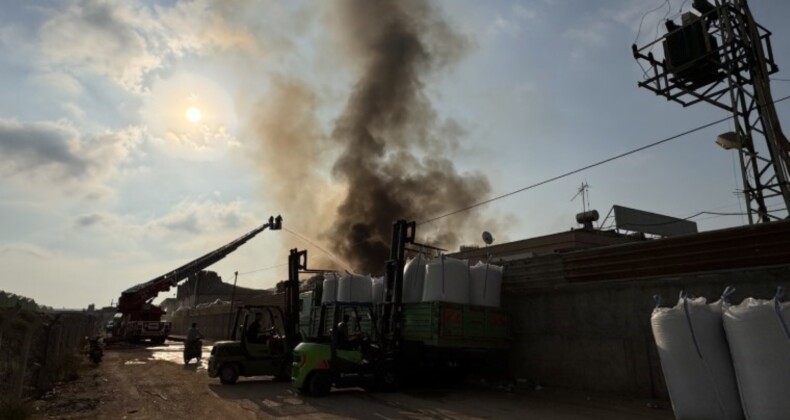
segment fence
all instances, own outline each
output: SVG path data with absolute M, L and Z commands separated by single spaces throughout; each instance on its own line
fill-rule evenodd
M 56 314 L 36 312 L 18 308 L 13 309 L 0 309 L 0 398 L 15 400 L 38 395 L 52 388 L 54 384 L 75 374 L 80 364 L 79 350 L 83 348 L 86 336 L 94 334 L 97 330 L 96 318 L 86 314 Z

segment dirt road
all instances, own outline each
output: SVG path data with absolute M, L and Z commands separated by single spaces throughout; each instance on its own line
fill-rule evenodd
M 224 386 L 206 376 L 205 363 L 183 366 L 181 359 L 181 344 L 169 343 L 164 346 L 150 348 L 132 347 L 106 350 L 103 363 L 97 368 L 86 368 L 78 381 L 65 384 L 44 400 L 37 402 L 38 418 L 160 419 L 247 419 L 270 418 L 299 419 L 377 418 L 382 419 L 464 419 L 491 418 L 578 419 L 672 419 L 672 410 L 648 408 L 645 401 L 614 401 L 546 390 L 507 392 L 487 388 L 419 391 L 385 394 L 374 394 L 358 390 L 334 391 L 329 397 L 316 399 L 299 395 L 286 383 L 276 383 L 267 378 L 242 380 L 234 386 Z M 203 350 L 206 357 L 210 351 L 208 347 Z

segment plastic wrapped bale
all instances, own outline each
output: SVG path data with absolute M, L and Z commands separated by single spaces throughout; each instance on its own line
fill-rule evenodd
M 426 259 L 421 253 L 415 257 L 408 260 L 404 267 L 404 276 L 402 294 L 402 303 L 413 303 L 420 302 L 422 299 L 425 279 L 426 267 Z
M 364 276 L 347 273 L 342 275 L 338 281 L 337 294 L 337 302 L 348 302 L 367 303 L 371 302 L 372 296 L 372 279 L 368 276 Z
M 655 307 L 651 317 L 651 324 L 674 413 L 677 419 L 742 419 L 743 417 L 735 375 L 726 337 L 722 323 L 723 299 L 708 305 L 705 298 L 691 299 L 682 294 L 676 306 L 667 308 Z
M 384 301 L 385 295 L 385 284 L 384 277 L 376 277 L 372 279 L 372 303 L 380 303 Z
M 766 420 L 790 419 L 790 303 L 780 301 L 781 292 L 772 300 L 745 299 L 741 304 L 726 308 L 724 315 L 724 326 L 730 346 L 744 411 L 747 419 Z
M 481 262 L 477 262 L 479 263 L 469 268 L 470 276 L 470 304 L 477 305 L 495 307 L 499 308 L 503 274 L 503 267 Z
M 442 256 L 430 261 L 426 266 L 426 272 L 423 297 L 422 295 L 422 301 L 427 302 L 438 301 L 465 304 L 469 303 L 470 286 L 469 269 L 467 262 L 462 260 Z
M 338 285 L 339 278 L 337 273 L 324 273 L 324 279 L 322 285 L 322 291 L 321 302 L 322 304 L 333 303 L 337 301 Z

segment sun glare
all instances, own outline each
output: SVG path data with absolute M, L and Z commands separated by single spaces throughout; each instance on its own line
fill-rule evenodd
M 200 110 L 194 107 L 191 107 L 186 110 L 185 115 L 186 119 L 193 123 L 195 123 L 199 122 L 202 118 L 202 114 Z

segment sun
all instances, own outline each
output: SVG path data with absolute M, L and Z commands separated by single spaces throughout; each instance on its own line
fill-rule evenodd
M 194 107 L 189 107 L 185 112 L 185 116 L 187 120 L 193 123 L 196 123 L 202 120 L 202 114 L 200 110 Z

